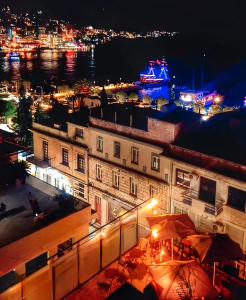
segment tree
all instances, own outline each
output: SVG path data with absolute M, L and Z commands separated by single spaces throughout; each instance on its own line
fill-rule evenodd
M 48 115 L 42 108 L 40 104 L 41 103 L 39 103 L 36 109 L 34 116 L 34 121 L 37 122 L 41 122 L 47 119 L 48 119 Z
M 142 101 L 144 105 L 151 105 L 151 104 L 153 100 L 150 96 L 144 96 L 143 100 Z
M 167 99 L 163 98 L 159 98 L 158 100 L 157 98 L 157 108 L 158 110 L 162 110 L 163 106 L 167 105 L 169 102 Z
M 139 96 L 135 93 L 132 92 L 132 94 L 131 92 L 128 98 L 128 100 L 134 102 L 138 102 L 139 100 Z
M 49 118 L 55 123 L 59 123 L 58 124 L 65 121 L 67 117 L 68 112 L 68 108 L 66 107 L 55 99 L 53 99 L 52 102 L 52 108 L 49 114 Z
M 205 111 L 205 107 L 203 103 L 201 102 L 195 102 L 197 103 L 193 103 L 192 108 L 193 108 L 193 112 L 200 114 L 203 114 Z
M 5 118 L 5 119 L 7 123 L 16 116 L 17 112 L 16 105 L 13 101 L 8 101 L 0 100 L 0 116 Z
M 15 177 L 14 179 L 17 180 L 17 179 L 21 181 L 23 183 L 25 183 L 27 175 L 28 177 L 29 175 L 30 169 L 30 165 L 25 161 L 18 161 L 14 163 L 12 167 L 13 169 L 13 173 Z
M 127 96 L 125 92 L 121 91 L 122 92 L 117 92 L 116 94 L 116 98 L 118 102 L 123 104 L 124 103 L 126 102 Z
M 221 112 L 223 111 L 221 106 L 217 104 L 215 104 L 211 106 L 209 110 L 209 114 L 214 115 L 219 113 L 223 113 Z
M 183 103 L 179 100 L 175 100 L 177 101 L 174 101 L 174 104 L 178 107 L 183 107 Z
M 29 146 L 31 143 L 31 133 L 29 130 L 32 126 L 32 113 L 31 108 L 33 103 L 33 99 L 30 97 L 22 96 L 19 101 L 19 105 L 17 109 L 17 116 L 15 122 L 15 129 L 18 134 L 21 138 L 23 142 L 23 144 Z
M 99 95 L 101 99 L 101 106 L 107 105 L 108 103 L 108 97 L 105 89 L 103 86 L 103 88 Z

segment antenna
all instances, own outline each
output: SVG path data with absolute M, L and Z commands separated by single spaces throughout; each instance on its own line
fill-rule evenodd
M 205 63 L 206 55 L 204 52 L 203 56 L 201 70 L 201 89 L 203 89 L 204 85 L 204 71 Z

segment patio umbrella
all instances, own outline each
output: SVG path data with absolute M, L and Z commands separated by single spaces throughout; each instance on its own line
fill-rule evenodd
M 235 261 L 240 260 L 245 260 L 245 256 L 239 244 L 235 242 L 226 234 L 221 234 L 217 233 L 207 237 L 203 236 L 200 240 L 194 247 L 197 251 L 199 255 L 202 262 L 207 264 L 214 263 L 213 280 L 213 285 L 215 282 L 215 262 L 229 261 L 231 260 Z
M 195 261 L 170 261 L 161 264 L 157 266 L 150 266 L 149 269 L 153 279 L 157 284 L 163 288 L 159 299 L 171 299 L 186 298 L 192 299 L 196 297 L 203 297 L 210 300 L 218 299 L 218 295 L 216 290 L 212 285 L 207 274 L 204 271 L 200 265 Z
M 188 236 L 196 234 L 196 230 L 192 228 L 187 225 L 185 225 L 182 221 L 178 220 L 174 221 L 175 226 L 178 233 L 181 238 L 186 238 Z
M 195 226 L 193 222 L 187 214 L 176 214 L 172 215 L 165 214 L 161 215 L 154 215 L 148 216 L 146 217 L 150 227 L 166 220 L 167 221 L 178 221 L 189 228 L 190 228 L 195 230 Z

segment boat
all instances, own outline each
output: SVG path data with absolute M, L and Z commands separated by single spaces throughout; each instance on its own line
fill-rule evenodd
M 20 54 L 17 52 L 13 52 L 9 53 L 9 60 L 12 61 L 19 61 L 21 58 Z
M 168 72 L 168 65 L 165 59 L 163 58 L 162 60 L 158 60 L 154 61 L 153 60 L 149 61 L 149 65 L 148 70 L 146 73 L 141 73 L 140 76 L 140 84 L 145 86 L 152 87 L 160 86 L 168 84 L 170 80 Z

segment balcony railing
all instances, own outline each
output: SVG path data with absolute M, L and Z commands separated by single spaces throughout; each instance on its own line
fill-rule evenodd
M 183 200 L 182 198 L 183 203 L 188 204 L 186 205 L 192 206 L 193 200 L 193 199 L 204 203 L 204 212 L 214 216 L 218 216 L 223 210 L 223 204 L 225 202 L 221 199 L 217 197 L 216 198 L 216 202 L 214 205 L 206 202 L 206 201 L 200 199 L 198 191 L 191 189 L 186 189 L 182 194 Z
M 206 203 L 204 210 L 204 212 L 212 215 L 217 216 L 221 213 L 222 213 L 223 209 L 223 206 L 215 206 L 207 204 Z
M 4 299 L 11 298 L 13 289 L 21 292 L 20 299 L 27 299 L 32 291 L 22 287 L 25 285 L 25 276 L 28 277 L 28 282 L 35 281 L 35 291 L 36 295 L 43 299 L 61 299 L 75 289 L 80 286 L 100 272 L 109 265 L 118 259 L 124 254 L 137 245 L 139 238 L 146 237 L 149 233 L 148 223 L 146 217 L 152 213 L 152 209 L 149 206 L 150 201 L 146 201 L 107 224 L 96 230 L 67 248 L 63 249 L 64 253 L 61 257 L 58 253 L 48 258 L 47 263 L 32 275 L 27 274 L 20 277 L 16 272 L 16 277 L 21 279 L 19 282 L 13 281 L 6 285 L 6 290 L 0 292 L 0 299 L 2 295 Z M 47 279 L 50 275 L 52 277 L 50 283 L 52 286 L 46 289 L 42 286 L 44 275 Z M 159 207 L 155 207 L 158 214 L 167 213 Z M 61 270 L 66 270 L 66 272 L 61 272 Z M 12 285 L 11 289 L 8 288 Z

